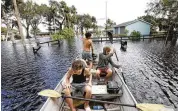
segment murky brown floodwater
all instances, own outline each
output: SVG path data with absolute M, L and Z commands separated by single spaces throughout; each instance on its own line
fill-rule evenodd
M 20 44 L 13 45 L 10 43 L 1 42 L 1 62 L 2 60 L 1 69 L 1 79 L 2 83 L 1 88 L 1 98 L 2 96 L 1 109 L 3 111 L 25 111 L 38 110 L 44 102 L 45 102 L 46 98 L 38 96 L 37 93 L 42 90 L 47 88 L 54 89 L 55 87 L 67 70 L 74 58 L 78 56 L 81 57 L 82 48 L 81 39 L 76 39 L 72 40 L 67 40 L 63 42 L 59 48 L 57 45 L 52 45 L 48 47 L 46 43 L 39 51 L 38 55 L 34 55 L 32 50 L 32 46 L 28 44 L 25 48 Z M 167 105 L 171 105 L 177 108 L 178 106 L 178 42 L 173 45 L 169 44 L 169 43 L 165 46 L 162 40 L 156 39 L 158 40 L 149 40 L 134 42 L 128 42 L 128 48 L 126 52 L 120 51 L 120 42 L 116 42 L 112 45 L 109 43 L 95 43 L 94 45 L 97 53 L 102 51 L 102 46 L 109 45 L 115 47 L 117 51 L 119 60 L 119 64 L 122 65 L 126 82 L 134 96 L 138 102 L 157 103 L 161 103 Z M 113 59 L 116 60 L 114 56 Z

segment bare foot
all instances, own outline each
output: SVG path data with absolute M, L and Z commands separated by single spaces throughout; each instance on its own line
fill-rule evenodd
M 74 111 L 78 111 L 74 108 L 70 110 Z

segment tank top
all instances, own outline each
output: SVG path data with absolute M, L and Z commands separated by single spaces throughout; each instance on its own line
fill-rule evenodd
M 76 74 L 71 75 L 73 76 L 73 82 L 71 83 L 82 83 L 86 81 L 86 77 L 84 75 L 85 68 L 83 68 L 81 74 L 80 75 Z

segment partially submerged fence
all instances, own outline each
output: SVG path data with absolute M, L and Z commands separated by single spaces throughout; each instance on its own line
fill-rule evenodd
M 41 44 L 46 44 L 47 43 L 49 47 L 49 43 L 53 42 L 57 42 L 60 47 L 60 40 L 50 40 L 52 41 L 39 42 L 37 42 L 37 46 L 35 47 L 33 47 L 33 53 L 37 53 L 37 52 L 41 47 L 40 43 Z
M 162 38 L 166 38 L 167 37 L 167 33 L 163 33 L 165 34 L 158 34 L 144 35 L 140 36 L 139 40 L 140 39 L 143 39 L 141 40 L 147 39 Z M 135 36 L 115 36 L 113 37 L 112 37 L 112 41 L 118 41 L 121 40 L 119 41 L 126 40 L 130 40 L 134 37 L 137 37 Z M 107 41 L 111 41 L 111 39 L 108 37 L 94 37 L 92 38 L 93 42 L 100 42 Z M 178 32 L 173 34 L 175 35 L 174 36 L 177 38 L 178 36 Z

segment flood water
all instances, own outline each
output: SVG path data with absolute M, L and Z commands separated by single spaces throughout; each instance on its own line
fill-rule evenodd
M 47 98 L 36 95 L 37 93 L 44 89 L 54 89 L 57 84 L 63 76 L 67 70 L 73 60 L 77 57 L 81 57 L 82 47 L 81 39 L 74 38 L 76 39 L 67 40 L 63 41 L 60 47 L 57 45 L 50 45 L 44 44 L 41 48 L 36 55 L 33 54 L 32 45 L 28 44 L 25 48 L 20 44 L 13 45 L 9 42 L 2 42 L 1 45 L 1 111 L 30 111 L 39 110 Z M 176 108 L 178 107 L 178 42 L 175 42 L 172 46 L 169 42 L 167 45 L 164 45 L 164 41 L 158 39 L 154 40 L 150 40 L 140 41 L 134 42 L 128 41 L 128 47 L 126 52 L 120 51 L 120 41 L 116 42 L 112 45 L 108 42 L 98 43 L 94 42 L 95 52 L 101 52 L 103 46 L 108 45 L 116 48 L 119 60 L 118 63 L 122 65 L 122 67 L 126 81 L 126 83 L 133 94 L 138 103 L 159 103 L 172 106 Z M 117 63 L 115 56 L 113 56 L 113 60 Z

